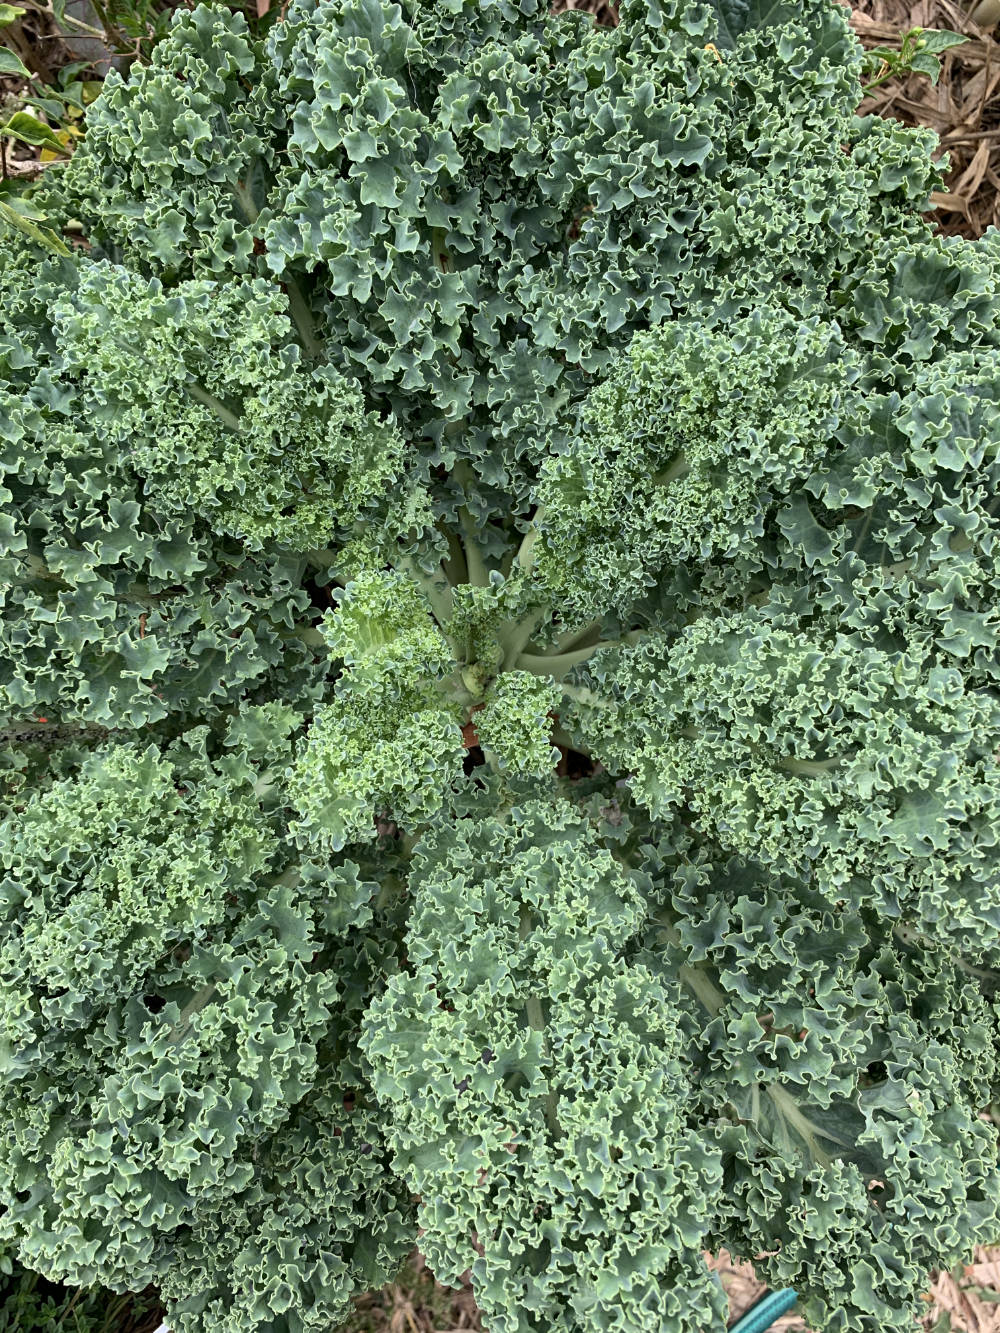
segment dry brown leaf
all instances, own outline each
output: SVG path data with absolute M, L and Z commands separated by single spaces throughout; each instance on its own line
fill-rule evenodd
M 934 192 L 930 196 L 930 203 L 933 208 L 948 211 L 963 213 L 965 217 L 969 217 L 969 205 L 967 200 L 959 196 L 948 193 Z
M 993 35 L 972 23 L 961 0 L 853 0 L 851 22 L 865 47 L 895 44 L 910 27 L 946 28 L 963 33 L 970 40 L 946 53 L 937 88 L 922 74 L 893 80 L 876 90 L 875 96 L 866 98 L 859 110 L 890 116 L 910 126 L 929 126 L 939 134 L 948 153 L 946 181 L 947 190 L 934 193 L 930 218 L 944 234 L 976 236 L 1000 220 L 1000 206 L 996 183 L 1000 176 L 1000 49 Z
M 982 182 L 990 163 L 991 147 L 989 141 L 984 139 L 980 141 L 972 160 L 956 181 L 952 188 L 954 193 L 970 199 L 976 194 Z

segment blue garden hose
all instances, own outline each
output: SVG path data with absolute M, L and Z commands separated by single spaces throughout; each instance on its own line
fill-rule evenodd
M 797 1299 L 797 1295 L 793 1290 L 767 1293 L 732 1325 L 728 1328 L 727 1333 L 764 1333 L 780 1317 L 793 1307 Z

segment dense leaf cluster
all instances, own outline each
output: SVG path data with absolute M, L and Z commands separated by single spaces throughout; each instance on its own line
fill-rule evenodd
M 688 1333 L 722 1319 L 725 1294 L 700 1259 L 706 1247 L 757 1257 L 768 1281 L 796 1286 L 809 1326 L 844 1333 L 908 1330 L 929 1270 L 1000 1236 L 997 1100 L 1000 960 L 1000 241 L 940 241 L 919 218 L 936 178 L 928 137 L 858 116 L 860 53 L 834 0 L 625 0 L 615 31 L 529 0 L 295 0 L 262 42 L 226 9 L 181 10 L 150 63 L 108 80 L 71 164 L 51 171 L 30 205 L 73 251 L 45 250 L 46 230 L 5 233 L 0 255 L 0 1240 L 48 1278 L 162 1292 L 176 1333 L 325 1333 L 419 1241 L 440 1279 L 471 1278 L 492 1333 Z

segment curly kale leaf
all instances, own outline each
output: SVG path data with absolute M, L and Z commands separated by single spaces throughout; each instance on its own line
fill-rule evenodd
M 1000 725 L 1000 700 L 964 687 L 959 671 L 861 646 L 845 636 L 828 640 L 765 625 L 750 615 L 700 620 L 674 641 L 650 638 L 613 656 L 594 658 L 592 673 L 607 695 L 582 693 L 576 706 L 610 764 L 632 767 L 631 787 L 657 814 L 685 805 L 699 824 L 733 851 L 777 870 L 811 877 L 829 898 L 876 905 L 889 922 L 902 917 L 973 952 L 1000 946 L 1000 874 L 995 850 L 1000 784 L 996 739 Z
M 684 1030 L 704 1137 L 722 1153 L 725 1184 L 708 1244 L 759 1257 L 764 1281 L 795 1286 L 811 1328 L 904 1330 L 919 1316 L 929 1267 L 959 1262 L 968 1244 L 997 1234 L 997 1128 L 979 1114 L 997 1077 L 997 987 L 1000 953 L 991 952 L 988 966 L 976 966 L 905 924 L 888 933 L 877 910 L 842 899 L 833 904 L 804 882 L 776 876 L 693 838 L 677 823 L 637 850 L 646 893 L 656 907 L 639 960 L 655 974 L 680 980 Z
M 409 885 L 415 901 L 406 943 L 412 973 L 398 976 L 369 1010 L 361 1045 L 373 1062 L 375 1094 L 392 1115 L 391 1141 L 397 1168 L 420 1199 L 421 1244 L 440 1278 L 453 1282 L 470 1267 L 478 1300 L 492 1329 L 684 1329 L 696 1309 L 704 1322 L 721 1317 L 722 1292 L 700 1264 L 700 1244 L 721 1178 L 718 1159 L 684 1123 L 693 1094 L 678 1036 L 674 987 L 627 960 L 627 947 L 645 917 L 635 885 L 570 806 L 535 802 L 500 817 L 468 818 L 420 840 Z
M 3 828 L 3 919 L 0 929 L 3 1139 L 0 1147 L 1 1230 L 28 1264 L 76 1283 L 104 1282 L 122 1288 L 159 1280 L 187 1229 L 204 1225 L 206 1214 L 237 1205 L 255 1180 L 255 1146 L 279 1129 L 320 1076 L 350 959 L 331 952 L 330 928 L 342 914 L 338 897 L 360 923 L 377 885 L 357 883 L 357 868 L 292 857 L 284 839 L 273 779 L 253 758 L 253 733 L 267 737 L 271 763 L 280 757 L 295 719 L 271 712 L 249 714 L 230 738 L 231 752 L 211 762 L 197 732 L 163 755 L 131 745 L 97 753 L 75 778 L 58 782 Z
M 54 307 L 54 332 L 59 344 L 59 371 L 79 383 L 80 409 L 110 447 L 145 484 L 145 493 L 158 515 L 193 512 L 204 516 L 216 530 L 242 538 L 252 548 L 273 541 L 297 550 L 326 546 L 367 516 L 371 519 L 401 469 L 402 444 L 393 428 L 366 411 L 359 386 L 325 366 L 311 367 L 301 359 L 279 291 L 259 280 L 225 283 L 195 280 L 169 287 L 102 264 L 85 273 L 73 295 Z
M 325 665 L 297 633 L 309 609 L 304 560 L 273 544 L 252 553 L 191 512 L 193 478 L 175 485 L 174 504 L 151 505 L 142 478 L 129 465 L 127 447 L 153 454 L 179 446 L 166 405 L 145 394 L 144 383 L 176 384 L 187 372 L 168 356 L 151 379 L 139 345 L 128 352 L 140 378 L 130 383 L 112 357 L 106 377 L 60 370 L 72 339 L 62 349 L 50 312 L 71 309 L 87 284 L 68 263 L 58 267 L 13 245 L 0 255 L 6 302 L 0 320 L 0 643 L 0 713 L 14 730 L 41 717 L 69 727 L 138 730 L 174 717 L 203 721 L 258 693 L 254 702 L 307 699 L 322 690 Z M 155 441 L 139 428 L 142 401 L 150 405 L 150 423 L 159 422 Z M 116 271 L 95 265 L 88 280 L 105 287 Z M 136 429 L 129 433 L 116 416 L 120 407 Z
M 760 308 L 743 320 L 717 327 L 705 322 L 672 321 L 634 339 L 624 360 L 590 393 L 581 409 L 579 430 L 567 451 L 551 457 L 538 486 L 540 540 L 535 555 L 535 571 L 584 621 L 611 608 L 629 608 L 666 568 L 680 562 L 730 556 L 763 532 L 765 520 L 777 503 L 802 484 L 826 455 L 858 374 L 857 358 L 846 350 L 836 324 L 797 320 L 784 310 Z

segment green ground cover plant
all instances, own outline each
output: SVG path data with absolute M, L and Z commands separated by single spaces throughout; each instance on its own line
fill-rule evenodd
M 0 1330 L 4 1333 L 154 1333 L 161 1321 L 156 1296 L 152 1291 L 114 1296 L 100 1289 L 70 1291 L 13 1261 L 8 1253 L 0 1256 Z
M 80 148 L 8 219 L 0 256 L 1 825 L 0 839 L 0 1240 L 46 1279 L 162 1292 L 175 1333 L 321 1333 L 397 1270 L 416 1239 L 443 1283 L 468 1271 L 492 1333 L 685 1333 L 721 1322 L 726 1300 L 701 1251 L 759 1255 L 766 1280 L 796 1286 L 811 1326 L 846 1333 L 909 1329 L 928 1273 L 1000 1235 L 997 1129 L 981 1112 L 996 1098 L 1000 904 L 998 235 L 975 242 L 936 239 L 919 216 L 938 180 L 930 135 L 856 115 L 863 58 L 838 4 L 626 0 L 616 30 L 523 0 L 297 0 L 262 39 L 226 8 L 180 11 L 149 64 L 107 78 Z

